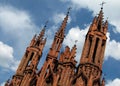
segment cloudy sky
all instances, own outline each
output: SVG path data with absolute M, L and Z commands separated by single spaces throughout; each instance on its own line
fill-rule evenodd
M 103 1 L 99 0 L 0 0 L 0 71 L 0 86 L 3 86 L 4 83 L 7 79 L 11 78 L 15 71 L 25 51 L 25 50 L 34 34 L 39 34 L 40 31 L 44 25 L 47 20 L 49 21 L 46 30 L 47 43 L 44 49 L 44 51 L 49 51 L 50 44 L 52 41 L 54 34 L 59 27 L 67 11 L 67 8 L 72 7 L 66 29 L 66 36 L 63 45 L 62 50 L 64 50 L 64 46 L 69 45 L 69 47 L 71 47 L 75 44 L 75 40 L 78 40 L 77 45 L 77 49 L 76 60 L 79 62 L 82 49 L 84 43 L 84 39 L 90 25 L 95 15 L 99 13 L 101 7 L 99 4 Z M 108 33 L 107 34 L 108 38 L 107 43 L 105 55 L 105 58 L 103 66 L 103 76 L 105 77 L 106 81 L 106 86 L 120 86 L 120 52 L 120 36 L 119 38 L 120 32 L 120 4 L 119 6 L 120 1 L 118 0 L 105 0 L 106 3 L 103 10 L 104 12 L 104 20 L 108 19 L 109 25 Z M 44 58 L 46 56 L 47 52 L 45 52 L 43 55 Z M 42 60 L 40 65 L 40 67 L 44 59 L 40 59 Z

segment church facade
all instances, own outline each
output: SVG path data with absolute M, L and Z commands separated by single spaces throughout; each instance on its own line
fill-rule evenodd
M 67 23 L 67 22 L 69 15 L 69 10 L 66 15 L 66 16 L 63 21 L 60 28 L 58 30 L 55 34 L 54 39 L 52 43 L 51 47 L 46 57 L 46 59 L 43 65 L 39 71 L 37 70 L 38 64 L 41 59 L 44 47 L 46 43 L 46 39 L 44 36 L 45 32 L 45 28 L 46 26 L 43 28 L 38 36 L 36 35 L 33 37 L 29 45 L 26 49 L 25 54 L 24 54 L 18 67 L 15 74 L 13 75 L 12 79 L 6 82 L 5 86 L 105 86 L 105 81 L 103 77 L 102 79 L 102 66 L 104 58 L 104 55 L 107 37 L 106 36 L 107 31 L 108 27 L 108 23 L 106 19 L 106 21 L 103 21 L 103 9 L 102 7 L 98 15 L 99 16 L 95 16 L 92 22 L 86 35 L 85 41 L 81 56 L 79 57 L 81 58 L 77 66 L 76 67 L 77 62 L 75 59 L 77 47 L 78 46 L 74 45 L 71 50 L 67 45 L 64 50 L 64 52 L 60 52 L 61 47 L 65 37 L 65 30 Z

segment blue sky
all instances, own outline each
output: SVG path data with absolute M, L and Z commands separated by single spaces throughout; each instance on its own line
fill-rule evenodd
M 50 46 L 53 39 L 54 33 L 56 32 L 65 16 L 68 7 L 72 7 L 66 29 L 66 37 L 63 44 L 62 51 L 64 48 L 64 46 L 68 45 L 71 47 L 75 44 L 75 40 L 78 40 L 77 45 L 77 49 L 76 60 L 79 62 L 83 45 L 85 36 L 92 21 L 95 15 L 99 13 L 101 7 L 99 4 L 103 1 L 99 0 L 69 0 L 0 0 L 0 71 L 0 86 L 3 86 L 4 82 L 14 74 L 19 62 L 23 55 L 27 46 L 28 46 L 30 41 L 35 33 L 39 34 L 40 31 L 44 25 L 44 24 L 48 19 L 49 21 L 46 30 L 47 43 L 44 49 L 45 53 L 43 54 L 43 58 L 41 59 L 39 67 L 41 66 L 48 51 Z M 103 10 L 104 12 L 104 19 L 106 20 L 108 16 L 109 27 L 108 30 L 109 31 L 107 35 L 108 37 L 105 55 L 105 58 L 103 66 L 103 73 L 106 80 L 106 86 L 120 86 L 120 72 L 119 68 L 120 62 L 120 36 L 119 38 L 120 32 L 120 22 L 119 18 L 120 14 L 119 8 L 120 10 L 119 0 L 105 0 L 106 3 Z

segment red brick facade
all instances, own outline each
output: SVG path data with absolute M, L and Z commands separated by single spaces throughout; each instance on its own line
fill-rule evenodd
M 31 41 L 30 45 L 26 48 L 26 51 L 18 67 L 16 72 L 13 76 L 11 81 L 7 81 L 5 86 L 105 86 L 105 82 L 103 78 L 102 80 L 102 67 L 104 56 L 105 49 L 107 37 L 106 36 L 107 31 L 108 27 L 108 23 L 107 21 L 103 22 L 103 14 L 102 9 L 101 9 L 98 16 L 95 16 L 86 36 L 84 45 L 81 57 L 80 62 L 78 66 L 76 66 L 77 61 L 75 59 L 77 47 L 75 44 L 71 50 L 67 45 L 65 48 L 64 52 L 61 53 L 60 56 L 59 55 L 62 44 L 64 40 L 65 35 L 65 28 L 67 23 L 69 12 L 68 10 L 68 12 L 62 23 L 61 27 L 59 29 L 56 33 L 54 37 L 54 39 L 50 49 L 47 55 L 46 60 L 38 73 L 37 71 L 37 67 L 40 60 L 43 52 L 42 52 L 46 42 L 46 38 L 44 38 L 45 28 L 45 26 L 42 30 L 38 36 L 36 34 Z

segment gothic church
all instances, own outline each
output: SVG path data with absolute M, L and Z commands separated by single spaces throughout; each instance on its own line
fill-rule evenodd
M 104 58 L 104 54 L 105 50 L 107 37 L 106 36 L 107 31 L 108 27 L 108 23 L 106 19 L 106 21 L 103 21 L 103 9 L 102 7 L 98 15 L 99 16 L 95 16 L 92 22 L 86 35 L 85 41 L 81 56 L 80 57 L 80 62 L 78 66 L 76 66 L 77 61 L 75 59 L 77 47 L 78 46 L 74 45 L 71 50 L 67 45 L 64 50 L 65 51 L 61 53 L 60 50 L 65 37 L 65 30 L 67 23 L 67 22 L 69 15 L 69 10 L 66 15 L 60 27 L 56 33 L 55 34 L 54 39 L 47 55 L 46 54 L 46 59 L 43 65 L 39 71 L 37 69 L 38 64 L 41 59 L 44 47 L 46 43 L 46 39 L 44 36 L 46 26 L 43 28 L 38 36 L 36 35 L 33 37 L 30 43 L 26 49 L 25 54 L 24 54 L 18 67 L 15 74 L 13 75 L 12 79 L 6 82 L 5 86 L 105 86 L 105 81 L 103 77 L 102 79 L 102 66 Z M 59 54 L 60 52 L 60 56 Z

